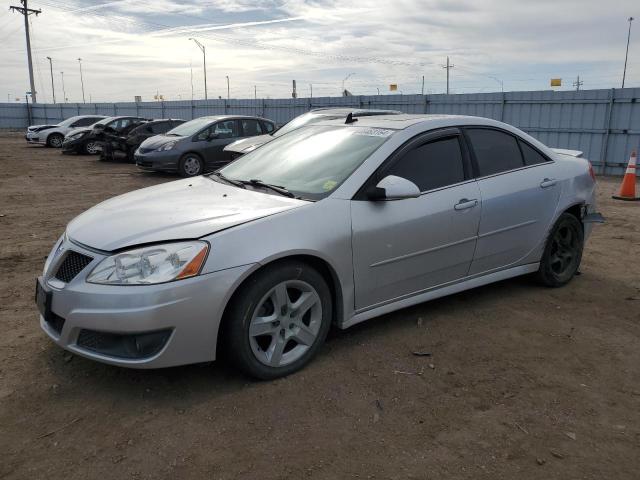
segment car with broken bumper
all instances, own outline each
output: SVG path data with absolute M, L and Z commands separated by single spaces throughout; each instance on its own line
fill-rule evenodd
M 25 137 L 26 141 L 31 144 L 40 144 L 50 147 L 59 148 L 63 145 L 64 138 L 67 134 L 76 129 L 83 128 L 87 128 L 102 120 L 107 117 L 96 115 L 81 115 L 69 118 L 57 124 L 33 125 L 28 127 Z
M 102 202 L 72 220 L 50 253 L 35 288 L 41 327 L 54 343 L 83 357 L 123 367 L 154 368 L 212 361 L 224 354 L 241 370 L 257 378 L 271 379 L 298 371 L 318 353 L 331 326 L 346 328 L 370 318 L 439 297 L 524 274 L 534 274 L 544 286 L 559 287 L 570 281 L 579 268 L 583 247 L 594 223 L 602 220 L 595 207 L 595 177 L 588 161 L 569 152 L 558 153 L 520 130 L 495 120 L 464 116 L 396 115 L 321 122 L 297 129 L 245 155 L 215 173 L 142 189 Z

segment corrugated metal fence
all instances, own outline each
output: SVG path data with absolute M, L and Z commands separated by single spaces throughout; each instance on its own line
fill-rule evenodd
M 190 119 L 206 115 L 229 114 L 261 115 L 281 124 L 313 108 L 328 107 L 344 107 L 394 109 L 409 113 L 437 113 L 470 115 L 494 118 L 518 127 L 550 146 L 584 151 L 587 158 L 591 159 L 598 173 L 622 174 L 632 150 L 640 147 L 640 88 L 630 89 L 592 90 L 555 92 L 549 91 L 514 92 L 450 95 L 392 95 L 285 99 L 209 100 L 127 103 L 63 104 L 31 104 L 28 111 L 25 104 L 0 103 L 0 128 L 25 128 L 29 124 L 56 123 L 71 116 L 83 114 L 132 115 L 154 118 L 175 118 Z

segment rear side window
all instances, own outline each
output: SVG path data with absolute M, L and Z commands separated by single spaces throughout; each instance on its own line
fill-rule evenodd
M 464 181 L 464 171 L 462 154 L 458 137 L 453 137 L 430 142 L 414 148 L 401 157 L 385 174 L 399 176 L 414 182 L 419 188 L 421 192 L 443 187 Z
M 467 129 L 466 131 L 476 157 L 479 169 L 479 176 L 487 176 L 522 167 L 524 165 L 521 153 L 516 140 L 513 136 L 496 130 L 486 129 Z
M 262 128 L 260 124 L 257 120 L 249 119 L 243 119 L 241 122 L 244 136 L 254 136 L 263 134 Z
M 100 118 L 90 117 L 86 118 L 83 118 L 78 120 L 71 125 L 71 127 L 82 127 L 91 125 L 100 120 Z
M 532 147 L 525 143 L 521 141 L 519 143 L 521 148 L 524 159 L 525 165 L 529 166 L 548 162 L 549 160 L 536 150 Z

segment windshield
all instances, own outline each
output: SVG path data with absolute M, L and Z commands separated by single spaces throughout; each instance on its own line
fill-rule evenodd
M 214 120 L 208 117 L 201 117 L 184 123 L 168 131 L 165 135 L 185 136 L 189 136 L 194 134 L 211 124 Z
M 283 187 L 301 197 L 316 200 L 323 198 L 348 178 L 355 169 L 390 137 L 393 131 L 389 130 L 339 125 L 341 126 L 309 126 L 301 128 L 275 140 L 247 154 L 220 170 L 223 175 L 232 180 L 259 180 L 265 183 Z

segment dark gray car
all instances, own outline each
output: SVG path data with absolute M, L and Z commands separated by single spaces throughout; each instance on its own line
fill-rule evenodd
M 296 117 L 277 130 L 264 132 L 266 134 L 244 139 L 240 139 L 230 144 L 223 149 L 228 153 L 231 159 L 235 159 L 280 136 L 306 125 L 320 121 L 346 118 L 349 113 L 354 118 L 381 115 L 391 115 L 403 113 L 394 110 L 360 109 L 346 108 L 321 108 L 312 110 Z
M 135 162 L 140 169 L 155 171 L 176 172 L 185 177 L 190 177 L 220 168 L 231 161 L 230 153 L 223 151 L 224 147 L 238 139 L 255 136 L 267 131 L 273 131 L 275 127 L 274 123 L 270 120 L 258 117 L 232 115 L 202 117 L 186 122 L 164 134 L 152 137 L 144 141 L 135 153 Z

